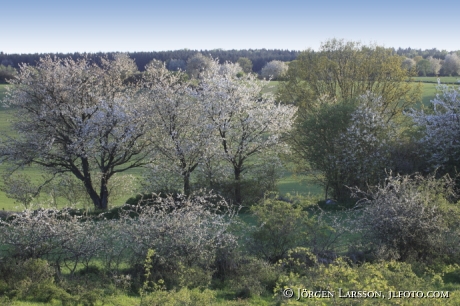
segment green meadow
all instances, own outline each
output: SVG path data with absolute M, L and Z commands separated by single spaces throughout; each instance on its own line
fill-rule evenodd
M 460 77 L 415 77 L 414 80 L 417 81 L 428 83 L 435 83 L 437 84 L 439 78 L 441 84 L 460 84 L 459 79 L 460 81 Z

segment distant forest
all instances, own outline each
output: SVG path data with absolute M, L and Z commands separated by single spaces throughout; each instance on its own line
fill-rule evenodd
M 183 50 L 151 52 L 128 52 L 129 56 L 134 59 L 140 71 L 144 71 L 146 65 L 153 59 L 159 60 L 167 64 L 172 60 L 181 60 L 185 62 L 192 56 L 198 53 L 215 58 L 218 58 L 221 63 L 228 61 L 234 63 L 241 57 L 245 57 L 251 60 L 253 65 L 252 72 L 260 72 L 263 66 L 273 60 L 288 62 L 296 59 L 300 51 L 258 49 L 240 50 L 224 50 L 220 49 L 210 50 L 197 50 L 181 49 Z M 107 55 L 110 57 L 117 52 L 101 53 L 70 53 L 66 54 L 62 53 L 30 54 L 6 54 L 0 51 L 0 63 L 4 66 L 11 66 L 18 69 L 20 63 L 26 63 L 30 65 L 35 65 L 40 58 L 48 55 L 60 58 L 70 57 L 76 59 L 86 56 L 91 59 L 97 60 L 101 55 Z
M 145 66 L 153 60 L 158 60 L 164 62 L 169 70 L 185 69 L 189 60 L 198 53 L 218 59 L 220 63 L 229 62 L 235 63 L 241 58 L 250 60 L 249 70 L 260 74 L 263 67 L 272 61 L 289 62 L 295 60 L 302 51 L 274 49 L 224 50 L 220 49 L 208 50 L 196 50 L 183 49 L 172 51 L 132 52 L 128 53 L 130 57 L 134 59 L 140 72 L 145 71 Z M 460 50 L 454 51 L 439 50 L 435 48 L 426 50 L 407 48 L 388 48 L 405 59 L 403 65 L 410 69 L 415 67 L 419 76 L 436 75 L 460 75 Z M 105 55 L 111 58 L 118 52 L 78 53 L 46 53 L 24 54 L 7 54 L 0 51 L 0 83 L 6 83 L 7 79 L 13 77 L 17 72 L 21 63 L 25 63 L 34 66 L 40 58 L 48 55 L 53 57 L 62 58 L 70 57 L 75 60 L 86 56 L 88 58 L 96 62 L 100 61 L 100 57 Z
M 397 50 L 393 48 L 398 55 L 403 56 L 409 58 L 414 58 L 418 56 L 420 56 L 425 59 L 431 56 L 431 57 L 439 59 L 444 60 L 446 55 L 452 53 L 460 53 L 460 50 L 447 51 L 445 50 L 439 50 L 435 48 L 423 50 L 419 49 L 405 48 L 398 48 Z

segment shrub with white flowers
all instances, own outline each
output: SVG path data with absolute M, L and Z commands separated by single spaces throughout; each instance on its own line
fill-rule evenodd
M 368 92 L 358 98 L 358 106 L 351 115 L 350 124 L 344 133 L 340 135 L 337 141 L 341 150 L 334 159 L 334 155 L 330 157 L 341 170 L 341 174 L 346 178 L 344 182 L 349 186 L 358 186 L 363 187 L 368 184 L 375 184 L 385 173 L 385 168 L 391 167 L 389 141 L 395 137 L 395 128 L 389 120 L 385 113 L 378 110 L 383 108 L 383 102 L 381 97 L 372 94 Z
M 402 175 L 389 175 L 385 180 L 385 182 L 373 187 L 367 193 L 358 189 L 354 189 L 356 196 L 360 198 L 358 202 L 362 208 L 362 213 L 356 220 L 356 228 L 361 230 L 365 241 L 373 250 L 377 258 L 387 260 L 417 260 L 426 261 L 445 256 L 452 259 L 458 255 L 458 225 L 459 209 L 452 201 L 458 198 L 453 189 L 454 181 L 447 175 L 436 180 L 435 174 L 424 177 L 419 174 L 400 176 Z
M 394 133 L 394 128 L 389 120 L 391 114 L 384 111 L 382 98 L 371 93 L 367 93 L 360 96 L 355 103 L 328 101 L 327 97 L 320 100 L 315 108 L 305 120 L 297 122 L 296 130 L 291 137 L 291 142 L 295 156 L 304 164 L 307 171 L 313 170 L 318 176 L 319 181 L 325 186 L 326 198 L 330 187 L 333 196 L 337 199 L 343 199 L 349 196 L 348 186 L 358 186 L 363 187 L 369 184 L 375 184 L 382 176 L 386 167 L 390 167 L 389 152 L 389 142 Z
M 416 110 L 407 113 L 408 116 L 412 118 L 415 124 L 423 130 L 423 137 L 418 141 L 424 150 L 425 155 L 433 169 L 440 167 L 447 171 L 451 170 L 457 165 L 460 159 L 460 87 L 451 87 L 444 85 L 440 85 L 436 89 L 442 93 L 437 95 L 431 102 L 433 107 L 432 111 Z
M 229 228 L 234 222 L 235 211 L 223 200 L 211 194 L 203 194 L 192 197 L 179 196 L 175 198 L 171 196 L 164 198 L 155 195 L 150 199 L 142 202 L 140 206 L 126 206 L 119 210 L 119 218 L 108 220 L 106 213 L 96 217 L 84 216 L 73 216 L 70 210 L 27 210 L 0 221 L 0 258 L 15 258 L 25 260 L 32 258 L 44 259 L 53 264 L 58 271 L 64 268 L 73 275 L 81 265 L 88 267 L 97 260 L 110 270 L 117 270 L 122 263 L 134 267 L 144 261 L 150 248 L 156 251 L 153 263 L 156 277 L 166 280 L 171 284 L 177 284 L 180 278 L 186 276 L 190 282 L 194 273 L 200 273 L 205 281 L 211 279 L 219 252 L 227 249 L 231 250 L 237 248 L 237 238 L 229 232 Z

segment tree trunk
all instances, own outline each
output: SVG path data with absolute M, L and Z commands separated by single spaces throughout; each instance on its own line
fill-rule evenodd
M 102 210 L 107 210 L 108 208 L 108 191 L 107 180 L 104 178 L 102 178 L 101 181 L 101 186 L 100 197 L 99 206 L 98 208 Z
M 89 164 L 87 158 L 81 158 L 83 174 L 77 175 L 83 182 L 88 194 L 93 202 L 95 208 L 99 209 L 107 209 L 107 204 L 104 208 L 102 200 L 103 193 L 101 191 L 101 198 L 94 189 L 92 182 Z M 102 191 L 102 186 L 105 186 L 106 190 L 107 188 L 106 184 L 102 184 L 102 180 L 101 183 L 101 189 Z M 107 191 L 107 196 L 108 194 L 108 189 Z
M 186 196 L 190 195 L 191 188 L 190 185 L 190 172 L 186 171 L 183 173 L 184 185 L 184 193 Z
M 241 168 L 239 167 L 234 167 L 234 173 L 235 179 L 234 186 L 235 204 L 241 205 L 240 204 L 242 203 L 241 186 L 240 175 L 241 177 Z
M 92 201 L 95 207 L 96 208 L 100 208 L 100 198 L 97 193 L 94 189 L 92 185 L 91 178 L 89 177 L 85 177 L 83 182 L 86 190 Z

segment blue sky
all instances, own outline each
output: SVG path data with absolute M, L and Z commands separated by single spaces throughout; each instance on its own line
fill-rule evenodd
M 77 1 L 40 1 L 8 0 L 1 4 L 0 31 L 0 51 L 7 53 L 83 52 L 136 51 L 155 51 L 185 49 L 257 49 L 261 48 L 274 49 L 304 50 L 308 48 L 318 49 L 322 41 L 332 38 L 360 41 L 366 44 L 375 43 L 389 47 L 460 50 L 460 1 L 447 0 L 442 2 L 400 1 L 321 0 L 245 1 L 236 0 L 230 1 L 184 0 L 146 1 L 132 0 L 120 2 L 112 1 L 83 0 Z

